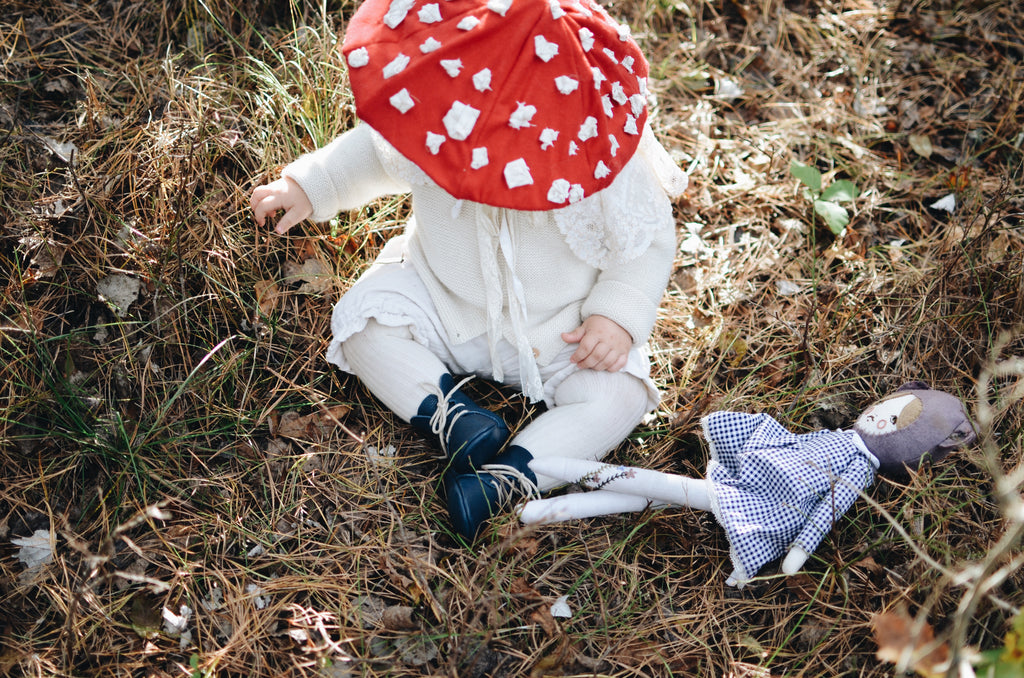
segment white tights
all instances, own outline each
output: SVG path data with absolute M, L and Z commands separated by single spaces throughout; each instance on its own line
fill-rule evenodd
M 364 384 L 370 392 L 392 411 L 407 422 L 417 414 L 419 406 L 428 395 L 435 394 L 440 377 L 449 370 L 429 349 L 414 340 L 408 327 L 389 327 L 370 319 L 364 329 L 346 339 L 341 348 L 351 370 Z
M 580 370 L 567 377 L 554 391 L 554 406 L 527 425 L 510 443 L 527 449 L 534 457 L 555 456 L 599 460 L 624 440 L 641 421 L 648 407 L 648 390 L 640 380 L 630 374 Z M 423 399 L 434 392 L 428 387 L 437 385 L 442 374 L 450 370 L 430 350 L 414 340 L 408 327 L 388 327 L 370 319 L 365 329 L 349 337 L 342 345 L 342 350 L 351 370 L 382 403 L 407 422 L 416 414 Z M 542 492 L 563 482 L 542 475 L 537 481 Z

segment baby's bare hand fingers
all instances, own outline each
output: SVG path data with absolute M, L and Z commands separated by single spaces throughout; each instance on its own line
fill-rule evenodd
M 581 363 L 581 367 L 588 369 L 599 370 L 604 370 L 610 353 L 609 347 L 604 344 L 598 344 L 588 356 L 587 360 Z
M 277 210 L 282 208 L 282 201 L 280 196 L 271 193 L 262 197 L 257 202 L 254 195 L 253 212 L 256 220 L 260 225 L 264 224 L 267 216 L 274 214 Z
M 304 220 L 305 216 L 300 213 L 300 210 L 294 208 L 288 210 L 281 218 L 276 225 L 275 230 L 277 233 L 282 235 L 299 223 Z
M 608 371 L 615 372 L 619 372 L 625 367 L 628 362 L 628 353 L 622 353 L 616 360 L 614 366 Z

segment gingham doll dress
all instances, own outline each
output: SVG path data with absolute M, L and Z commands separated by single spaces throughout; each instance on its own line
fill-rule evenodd
M 837 519 L 842 516 L 859 496 L 859 492 L 873 482 L 878 462 L 853 431 L 823 431 L 793 435 L 768 415 L 718 411 L 702 419 L 705 436 L 710 445 L 712 458 L 708 466 L 707 473 L 713 513 L 728 537 L 737 581 L 749 580 L 767 563 L 784 555 L 796 544 L 811 554 Z

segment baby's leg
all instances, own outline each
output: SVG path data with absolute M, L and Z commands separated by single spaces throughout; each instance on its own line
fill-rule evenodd
M 637 378 L 627 373 L 581 370 L 570 375 L 557 388 L 554 395 L 554 407 L 538 417 L 513 439 L 512 443 L 529 451 L 533 457 L 557 456 L 599 460 L 623 441 L 642 420 L 648 409 L 648 388 Z M 546 476 L 538 476 L 538 486 L 543 492 L 565 482 Z
M 416 415 L 423 400 L 435 392 L 442 375 L 448 372 L 447 368 L 429 349 L 415 341 L 408 326 L 397 327 L 385 326 L 370 318 L 364 329 L 345 340 L 341 349 L 353 373 L 359 378 L 372 394 L 399 417 L 408 422 Z
M 341 348 L 351 370 L 384 405 L 427 437 L 436 436 L 453 469 L 463 472 L 479 467 L 491 460 L 506 441 L 510 433 L 506 424 L 498 415 L 478 406 L 460 391 L 444 363 L 427 348 L 414 340 L 408 327 L 389 327 L 370 319 L 363 330 L 351 336 L 342 343 Z

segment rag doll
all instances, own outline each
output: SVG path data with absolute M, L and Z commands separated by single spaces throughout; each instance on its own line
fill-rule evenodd
M 534 472 L 582 485 L 594 490 L 527 502 L 521 507 L 520 520 L 529 525 L 675 505 L 712 511 L 728 537 L 734 569 L 726 583 L 742 587 L 766 564 L 785 555 L 781 570 L 788 575 L 798 572 L 832 526 L 874 480 L 876 473 L 896 475 L 927 461 L 937 461 L 956 448 L 973 442 L 976 433 L 959 399 L 914 381 L 870 405 L 857 419 L 852 429 L 793 434 L 768 415 L 718 411 L 702 418 L 703 431 L 712 455 L 704 479 L 577 459 L 555 458 L 534 459 L 530 465 Z

